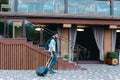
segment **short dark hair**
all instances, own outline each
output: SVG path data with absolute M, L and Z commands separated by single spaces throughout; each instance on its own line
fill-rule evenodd
M 55 35 L 59 33 L 57 31 L 53 31 L 53 35 Z

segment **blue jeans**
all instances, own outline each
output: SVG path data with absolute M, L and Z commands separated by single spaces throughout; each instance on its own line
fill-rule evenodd
M 53 72 L 53 68 L 57 61 L 57 57 L 56 52 L 53 51 L 53 56 L 50 60 L 51 64 L 50 62 L 49 71 L 52 72 Z

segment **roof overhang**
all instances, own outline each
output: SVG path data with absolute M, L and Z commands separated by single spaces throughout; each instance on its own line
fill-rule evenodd
M 28 20 L 35 23 L 59 23 L 74 24 L 93 24 L 108 25 L 120 25 L 120 16 L 100 16 L 96 15 L 98 16 L 94 15 L 85 15 L 75 14 L 77 15 L 73 14 L 51 14 L 45 13 L 47 14 L 43 13 L 28 13 L 12 12 L 0 12 L 0 14 L 2 18 L 6 18 L 8 20 L 24 20 L 22 19 Z

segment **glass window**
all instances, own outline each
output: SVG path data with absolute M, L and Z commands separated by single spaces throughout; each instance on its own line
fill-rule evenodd
M 109 1 L 103 1 L 89 0 L 85 1 L 87 0 L 76 0 L 72 1 L 74 0 L 69 0 L 68 3 L 68 13 L 71 14 L 83 14 L 98 15 L 109 15 L 110 13 L 110 8 Z
M 68 0 L 68 14 L 83 14 L 96 15 L 109 16 L 110 14 L 110 1 L 106 0 L 100 0 L 102 1 L 98 0 Z M 49 13 L 55 13 L 64 14 L 65 7 L 64 0 L 18 0 L 18 12 L 34 12 Z M 114 1 L 114 13 L 116 16 L 120 15 L 120 8 L 119 10 L 120 4 L 119 6 L 120 2 L 120 1 Z
M 51 13 L 63 13 L 64 11 L 64 4 L 63 0 L 57 0 L 59 1 L 55 0 L 18 0 L 18 12 L 38 12 Z
M 120 6 L 120 1 L 114 1 L 114 15 L 116 16 L 120 16 L 120 8 L 119 10 Z

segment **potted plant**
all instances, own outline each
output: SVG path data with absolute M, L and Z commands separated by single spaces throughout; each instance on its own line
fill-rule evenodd
M 76 54 L 73 54 L 73 61 L 76 61 L 76 56 L 77 58 Z M 65 55 L 64 56 L 65 59 L 69 59 L 69 54 L 67 54 Z
M 119 62 L 119 57 L 118 52 L 107 52 L 106 57 L 106 63 L 110 65 L 117 65 Z

